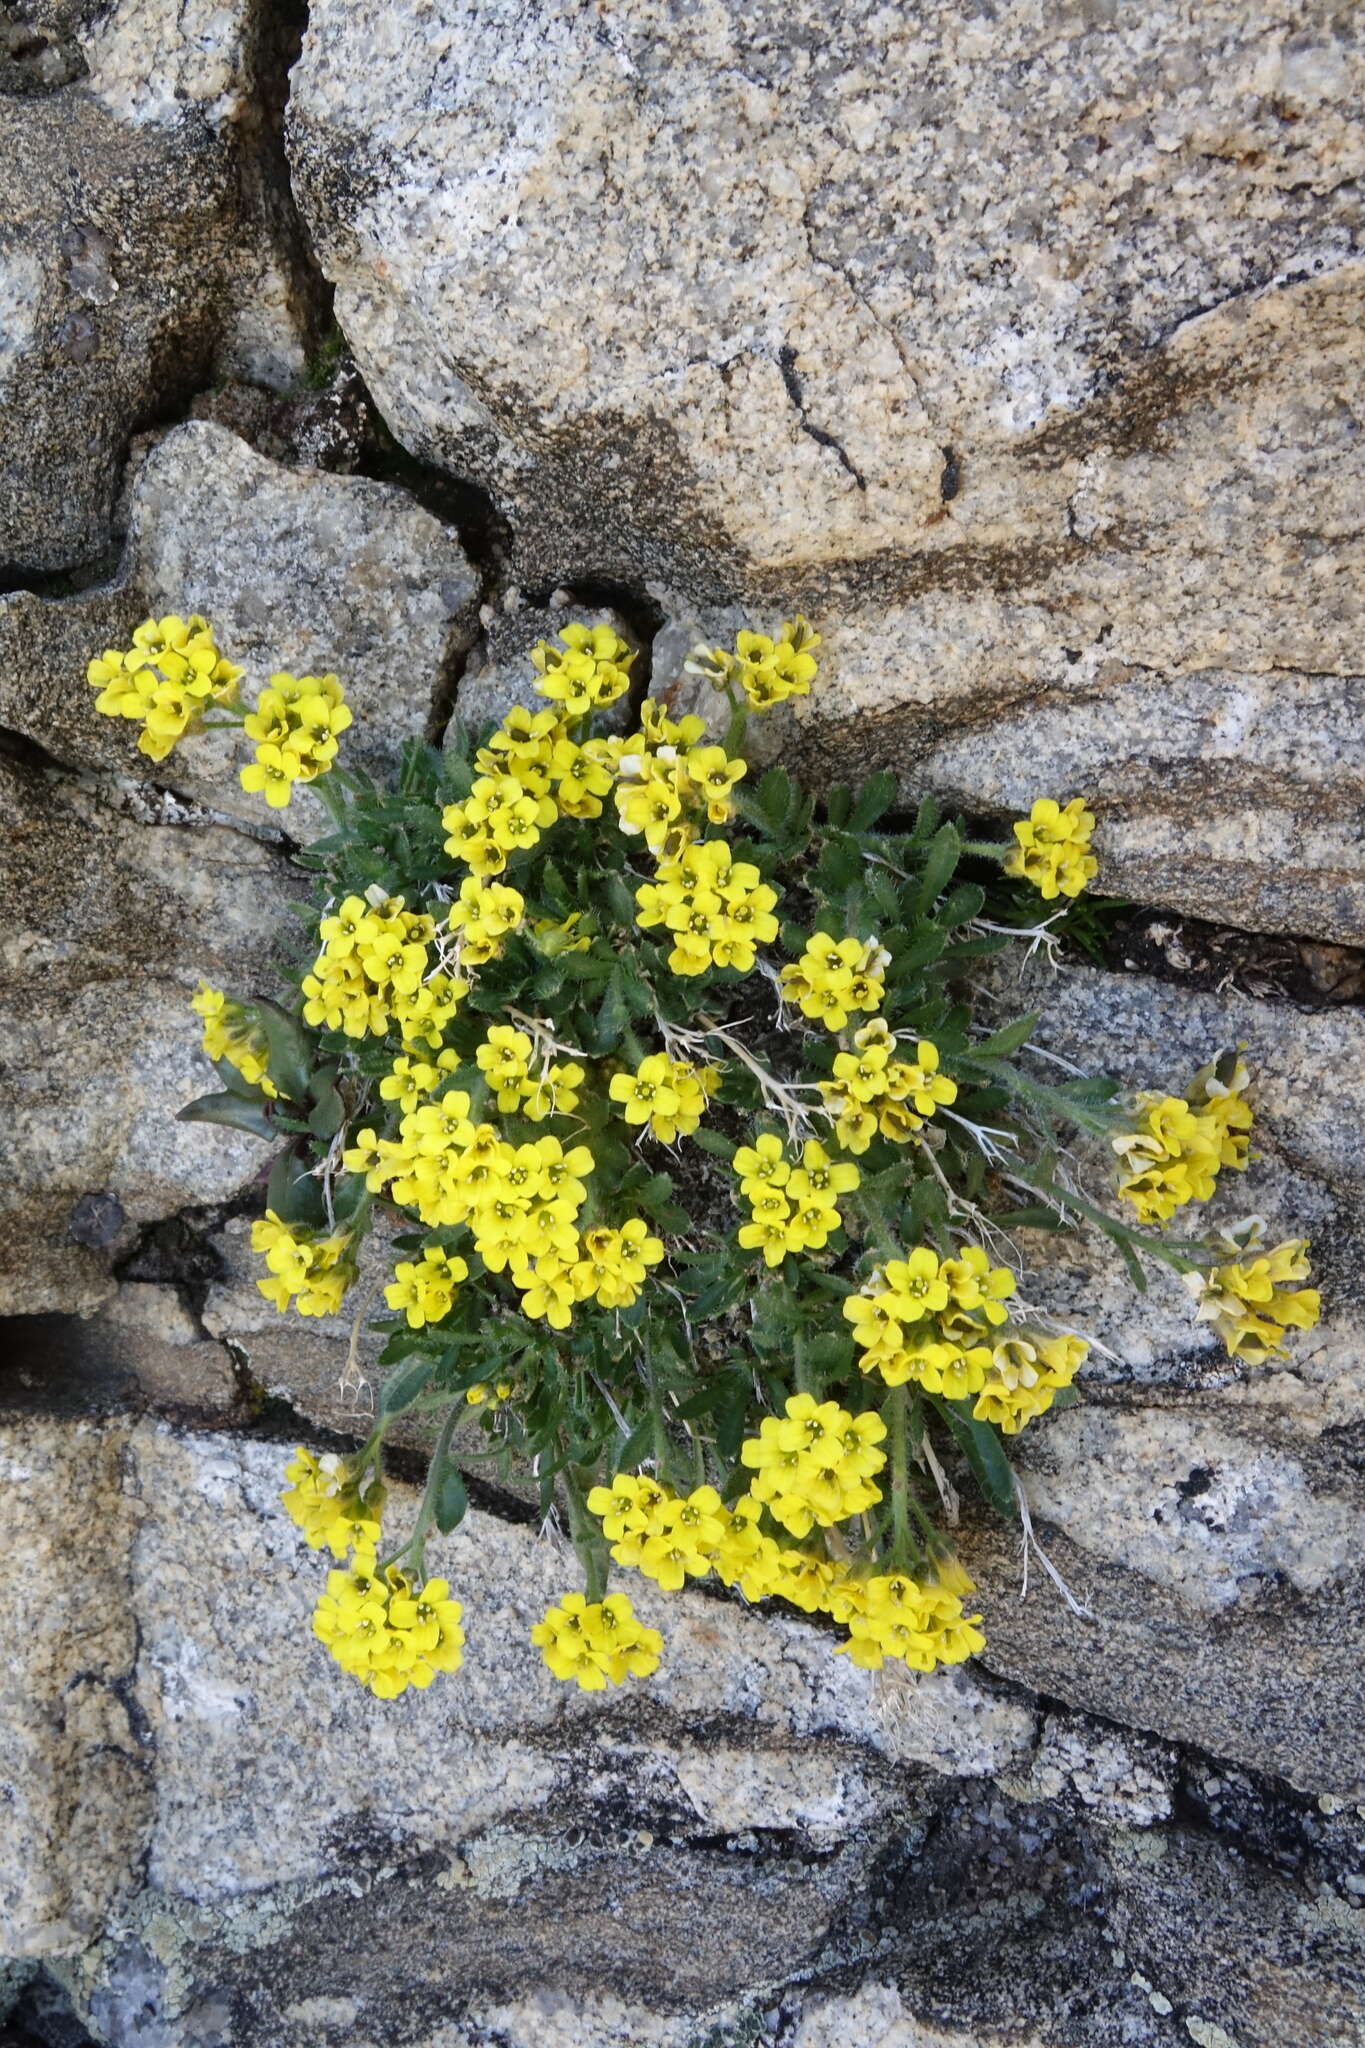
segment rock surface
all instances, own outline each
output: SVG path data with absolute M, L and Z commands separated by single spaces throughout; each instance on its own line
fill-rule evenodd
M 176 410 L 217 367 L 241 366 L 270 382 L 299 374 L 313 324 L 306 264 L 291 234 L 293 203 L 267 194 L 262 172 L 276 118 L 261 72 L 280 30 L 257 0 L 116 0 L 108 7 L 7 7 L 10 87 L 0 78 L 0 180 L 9 201 L 0 250 L 0 391 L 4 405 L 6 489 L 0 502 L 0 562 L 23 576 L 78 570 L 109 548 L 115 496 L 130 434 Z
M 394 432 L 420 458 L 487 483 L 513 525 L 515 570 L 529 584 L 612 576 L 649 584 L 670 610 L 690 604 L 803 607 L 826 634 L 830 684 L 804 707 L 804 760 L 821 776 L 893 763 L 906 782 L 1004 810 L 1084 787 L 1104 802 L 1104 884 L 1230 922 L 1357 941 L 1365 934 L 1358 520 L 1362 464 L 1351 395 L 1358 376 L 1360 52 L 1351 28 L 1308 4 L 1068 18 L 1037 4 L 979 20 L 950 5 L 812 11 L 631 0 L 608 29 L 567 3 L 526 15 L 458 0 L 409 0 L 377 26 L 345 0 L 318 0 L 294 77 L 288 133 L 296 187 L 360 366 Z
M 346 761 L 374 773 L 393 769 L 403 740 L 422 733 L 448 670 L 473 637 L 479 583 L 455 535 L 404 492 L 367 479 L 291 469 L 259 455 L 227 428 L 196 420 L 179 426 L 149 449 L 131 491 L 124 556 L 113 582 L 55 603 L 27 593 L 0 600 L 0 719 L 63 761 L 154 782 L 278 830 L 282 816 L 239 789 L 238 768 L 250 758 L 250 744 L 228 734 L 190 736 L 161 764 L 138 754 L 134 726 L 99 715 L 84 676 L 87 659 L 106 645 L 126 645 L 130 629 L 144 616 L 198 610 L 211 619 L 224 649 L 245 668 L 242 691 L 249 701 L 274 671 L 339 674 L 356 718 L 343 741 Z M 316 800 L 302 793 L 305 838 L 325 827 Z
M 282 1446 L 111 1415 L 98 1424 L 25 1415 L 7 1422 L 3 1445 L 25 1572 L 10 1575 L 7 1613 L 25 1705 L 9 1770 L 22 1822 L 0 1851 L 6 1947 L 44 1971 L 19 2010 L 52 2009 L 58 1985 L 97 2043 L 215 2043 L 217 2048 L 553 2048 L 852 2043 L 889 2048 L 992 2048 L 1032 2041 L 1088 2048 L 1226 2037 L 1266 2048 L 1290 2020 L 1347 2044 L 1365 2019 L 1349 1885 L 1351 1827 L 1330 1802 L 1295 1801 L 1179 1753 L 1055 1713 L 1041 1732 L 1027 1704 L 966 1672 L 887 1683 L 833 1659 L 821 1629 L 694 1594 L 640 1599 L 669 1635 L 660 1679 L 610 1702 L 564 1692 L 542 1670 L 524 1630 L 563 1580 L 564 1561 L 526 1527 L 476 1512 L 438 1552 L 467 1607 L 465 1669 L 395 1709 L 334 1676 L 306 1626 L 322 1568 L 277 1507 Z M 96 1474 L 98 1568 L 54 1586 L 51 1542 Z M 85 1600 L 99 1600 L 99 1638 L 79 1640 Z M 86 1827 L 55 1826 L 58 1799 Z
M 3 803 L 9 831 L 0 964 L 6 990 L 0 1040 L 7 1114 L 0 1122 L 0 1314 L 27 1314 L 56 1309 L 89 1312 L 113 1295 L 112 1263 L 131 1249 L 140 1226 L 186 1207 L 224 1201 L 258 1171 L 261 1143 L 245 1134 L 173 1121 L 181 1104 L 215 1084 L 187 1004 L 199 977 L 247 989 L 274 976 L 268 965 L 289 888 L 285 863 L 272 848 L 169 799 L 152 806 L 137 790 L 100 790 L 53 771 L 0 761 Z
M 408 733 L 502 713 L 569 588 L 635 622 L 655 692 L 693 709 L 689 647 L 805 610 L 825 642 L 818 691 L 755 728 L 748 751 L 826 781 L 890 764 L 903 786 L 1003 821 L 1044 793 L 1095 797 L 1102 887 L 1255 932 L 1299 934 L 1301 962 L 1365 939 L 1360 558 L 1361 72 L 1358 24 L 1319 5 L 913 7 L 471 0 L 15 0 L 0 9 L 0 591 L 0 811 L 8 828 L 0 960 L 0 1478 L 11 1567 L 0 1584 L 0 2048 L 1208 2048 L 1361 2048 L 1365 2035 L 1361 1812 L 1365 1191 L 1359 957 L 1342 953 L 1330 1011 L 1088 970 L 984 987 L 1001 1018 L 1039 1002 L 1040 1075 L 1071 1059 L 1139 1086 L 1183 1082 L 1220 1046 L 1243 1044 L 1256 1077 L 1258 1156 L 1209 1211 L 1312 1237 L 1325 1317 L 1282 1367 L 1229 1366 L 1169 1275 L 1139 1300 L 1105 1248 L 1023 1236 L 1026 1293 L 1097 1337 L 1080 1393 L 1019 1445 L 1029 1542 L 965 1509 L 959 1535 L 988 1625 L 985 1657 L 932 1679 L 857 1672 L 819 1624 L 712 1596 L 630 1589 L 669 1642 L 658 1680 L 602 1701 L 554 1684 L 526 1630 L 573 1572 L 529 1503 L 484 1483 L 461 1531 L 432 1550 L 467 1606 L 467 1665 L 428 1694 L 381 1706 L 332 1669 L 307 1627 L 323 1572 L 276 1501 L 288 1445 L 365 1431 L 376 1389 L 350 1315 L 307 1325 L 264 1304 L 247 1244 L 260 1142 L 172 1119 L 211 1080 L 186 1003 L 197 977 L 265 991 L 291 877 L 278 828 L 309 835 L 316 810 L 269 815 L 239 791 L 230 740 L 204 737 L 153 768 L 92 704 L 84 664 L 151 611 L 204 609 L 255 687 L 277 668 L 339 671 L 356 712 L 347 757 L 384 773 Z M 390 1515 L 411 1515 L 419 1426 L 398 1431 Z

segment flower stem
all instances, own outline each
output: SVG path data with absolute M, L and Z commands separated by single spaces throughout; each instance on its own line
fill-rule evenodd
M 426 1537 L 435 1520 L 440 1487 L 454 1430 L 465 1404 L 461 1401 L 451 1406 L 443 1423 L 433 1451 L 417 1519 L 407 1542 L 383 1561 L 381 1572 L 405 1556 L 409 1559 L 414 1577 L 420 1582 L 424 1575 L 424 1553 Z
M 889 1426 L 892 1474 L 892 1565 L 903 1569 L 909 1563 L 910 1543 L 909 1517 L 908 1424 L 908 1400 L 906 1387 L 902 1385 L 891 1390 L 884 1412 Z
M 564 1468 L 564 1480 L 569 1512 L 571 1537 L 585 1575 L 585 1596 L 589 1604 L 599 1602 L 605 1595 L 609 1581 L 610 1567 L 605 1541 L 586 1504 L 587 1487 L 582 1472 L 567 1464 Z

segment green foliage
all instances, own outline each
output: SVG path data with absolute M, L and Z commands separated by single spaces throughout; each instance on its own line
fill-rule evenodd
M 376 1225 L 392 1235 L 388 1310 L 371 1315 L 384 1378 L 375 1440 L 399 1415 L 445 1417 L 418 1530 L 455 1528 L 467 1506 L 461 1466 L 536 1478 L 545 1512 L 563 1494 L 591 1588 L 604 1585 L 606 1544 L 583 1504 L 591 1484 L 644 1466 L 678 1492 L 713 1483 L 727 1503 L 749 1494 L 755 1433 L 800 1393 L 886 1425 L 885 1481 L 843 1517 L 837 1557 L 871 1569 L 936 1571 L 948 1549 L 934 1522 L 943 1465 L 965 1471 L 998 1514 L 1018 1514 L 1005 1436 L 1068 1390 L 1083 1345 L 1013 1307 L 999 1257 L 1011 1231 L 1105 1230 L 1142 1284 L 1145 1259 L 1187 1265 L 1200 1248 L 1172 1248 L 1081 1193 L 1063 1159 L 1073 1133 L 1103 1138 L 1126 1123 L 1112 1081 L 1059 1074 L 1028 1056 L 1036 1016 L 977 1023 L 969 969 L 1043 923 L 1036 890 L 984 874 L 986 853 L 926 797 L 912 821 L 888 819 L 898 788 L 889 771 L 814 803 L 781 767 L 727 784 L 734 762 L 691 760 L 696 736 L 661 737 L 661 707 L 646 707 L 645 730 L 601 753 L 622 798 L 621 829 L 608 793 L 592 817 L 561 802 L 475 884 L 459 855 L 498 774 L 540 804 L 550 776 L 461 733 L 444 751 L 410 741 L 392 789 L 353 771 L 331 779 L 334 828 L 299 857 L 314 879 L 316 917 L 372 916 L 422 956 L 419 997 L 457 976 L 460 984 L 431 1035 L 397 1011 L 330 1008 L 311 936 L 291 999 L 239 1006 L 265 1070 L 255 1083 L 220 1061 L 224 1089 L 181 1112 L 280 1140 L 266 1202 L 324 1277 L 331 1246 L 353 1272 L 359 1239 Z M 541 1206 L 494 1225 L 478 1162 L 485 1129 L 504 1176 L 546 1142 L 591 1159 L 577 1207 Z M 833 1156 L 837 1196 L 782 1195 L 778 1238 L 763 1237 L 764 1182 L 740 1182 L 766 1144 L 791 1190 Z M 515 892 L 516 913 L 487 945 L 448 911 L 491 887 Z M 650 832 L 622 795 L 630 778 L 656 773 L 679 821 Z M 655 1060 L 691 1108 L 629 1120 Z M 587 750 L 592 718 L 562 710 L 546 746 Z M 686 959 L 687 931 L 705 948 L 732 942 L 735 902 L 763 943 Z M 905 1325 L 881 1347 L 865 1317 L 884 1300 Z M 688 870 L 723 838 L 725 886 Z M 801 1555 L 826 1556 L 820 1520 L 794 1537 Z M 911 1299 L 919 1260 L 940 1291 L 921 1309 Z M 732 689 L 731 749 L 743 743 L 743 707 Z M 497 745 L 541 744 L 511 720 Z M 645 917 L 645 897 L 670 893 L 667 915 Z M 505 1074 L 497 1037 L 523 1045 Z M 642 1246 L 633 1278 L 622 1232 Z M 1073 933 L 1100 928 L 1072 907 Z M 707 814 L 704 773 L 719 776 Z

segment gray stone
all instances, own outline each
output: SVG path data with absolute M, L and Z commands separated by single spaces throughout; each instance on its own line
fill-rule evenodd
M 1310 6 L 1079 16 L 1062 30 L 1046 5 L 964 23 L 960 10 L 713 8 L 703 34 L 678 0 L 631 0 L 606 34 L 567 4 L 515 25 L 456 0 L 408 0 L 377 28 L 344 0 L 319 0 L 295 75 L 289 131 L 297 187 L 352 346 L 386 419 L 414 454 L 490 486 L 513 524 L 515 572 L 530 584 L 607 575 L 647 584 L 673 616 L 697 606 L 804 609 L 827 637 L 825 686 L 798 708 L 806 764 L 820 777 L 894 764 L 909 795 L 929 786 L 1001 810 L 1083 787 L 1101 802 L 1104 884 L 1228 921 L 1352 940 L 1365 932 L 1358 603 L 1360 455 L 1352 427 L 1360 287 L 1354 181 L 1362 159 L 1355 39 Z
M 223 1418 L 240 1407 L 240 1393 L 231 1355 L 224 1345 L 207 1337 L 176 1286 L 129 1280 L 94 1315 L 29 1315 L 9 1319 L 6 1330 L 5 1380 L 14 1393 L 27 1388 L 48 1402 L 93 1396 L 98 1403 L 144 1401 L 171 1415 Z
M 134 793 L 125 803 L 57 772 L 0 765 L 9 835 L 0 959 L 6 985 L 5 1023 L 0 1033 L 7 1109 L 0 1135 L 0 1312 L 91 1311 L 112 1296 L 111 1263 L 129 1249 L 141 1225 L 187 1206 L 226 1199 L 257 1171 L 265 1155 L 259 1139 L 210 1126 L 174 1122 L 182 1103 L 217 1086 L 188 1003 L 199 975 L 249 994 L 274 990 L 268 963 L 289 889 L 286 864 L 270 846 L 179 806 L 150 814 Z M 111 1196 L 94 1228 L 89 1196 Z
M 131 490 L 124 557 L 114 582 L 56 603 L 24 594 L 0 601 L 0 718 L 62 760 L 149 780 L 277 830 L 282 816 L 240 789 L 237 770 L 250 758 L 250 743 L 223 733 L 191 735 L 162 763 L 150 763 L 136 750 L 134 726 L 99 715 L 84 676 L 86 661 L 106 645 L 125 645 L 133 624 L 148 614 L 204 612 L 224 649 L 247 669 L 241 688 L 248 701 L 274 671 L 339 674 L 355 719 L 342 740 L 342 759 L 374 773 L 392 771 L 403 740 L 422 735 L 447 668 L 473 637 L 478 582 L 454 534 L 403 491 L 362 478 L 293 470 L 268 460 L 224 427 L 196 421 L 175 428 L 148 451 Z M 306 789 L 296 797 L 307 837 L 326 822 Z
M 101 2043 L 228 2048 L 485 2048 L 698 2048 L 699 2042 L 961 2048 L 1047 2041 L 1059 2048 L 1162 2048 L 1173 2009 L 1242 2042 L 1355 2039 L 1365 2008 L 1349 1898 L 1351 1816 L 1288 1803 L 1233 1772 L 1055 1711 L 1034 1754 L 1032 1711 L 959 1672 L 997 1716 L 992 1749 L 943 1747 L 926 1770 L 915 1731 L 938 1682 L 909 1679 L 887 1700 L 877 1679 L 833 1658 L 826 1631 L 699 1593 L 639 1598 L 668 1636 L 659 1680 L 604 1700 L 567 1691 L 544 1673 L 525 1630 L 570 1570 L 558 1544 L 478 1510 L 431 1554 L 466 1604 L 467 1662 L 426 1694 L 385 1706 L 336 1673 L 307 1627 L 326 1561 L 307 1551 L 276 1502 L 287 1446 L 111 1418 L 98 1426 L 32 1418 L 8 1424 L 3 1446 L 22 1519 L 8 1598 L 40 1625 L 10 1629 L 24 1706 L 8 1780 L 25 1828 L 0 1850 L 0 1889 L 11 1952 L 45 1960 Z M 33 1565 L 84 1501 L 96 1473 L 98 1565 L 54 1604 Z M 106 1670 L 128 1712 L 126 1737 L 71 1716 L 76 1654 L 87 1693 Z M 80 1860 L 48 1818 L 58 1789 L 104 1828 Z M 100 1802 L 116 1769 L 136 1791 L 112 1814 Z M 416 1506 L 411 1490 L 395 1484 L 388 1509 L 396 1529 Z M 94 1640 L 76 1624 L 86 1597 L 100 1601 Z
M 6 489 L 0 515 L 0 562 L 27 574 L 84 569 L 108 550 L 119 475 L 131 432 L 178 407 L 221 366 L 280 382 L 301 372 L 311 319 L 304 263 L 260 169 L 269 118 L 257 65 L 274 40 L 250 0 L 117 0 L 102 8 L 20 9 L 12 43 L 17 95 L 0 94 L 0 178 L 10 203 L 0 249 L 0 383 L 5 411 Z
M 0 1457 L 10 1554 L 24 1565 L 5 1574 L 3 1601 L 5 1635 L 16 1654 L 6 1659 L 0 1727 L 1 1775 L 5 1788 L 5 1827 L 0 1833 L 0 1952 L 21 1959 L 79 1952 L 97 1935 L 107 1916 L 130 1893 L 151 1816 L 151 1798 L 137 1726 L 126 1690 L 136 1654 L 136 1626 L 127 1588 L 134 1505 L 122 1488 L 122 1461 L 127 1429 L 34 1420 L 7 1425 Z
M 1025 1295 L 1101 1341 L 1077 1382 L 1081 1404 L 1029 1428 L 1015 1450 L 1042 1546 L 1088 1615 L 1075 1614 L 1032 1558 L 1030 1600 L 1019 1605 L 1021 1559 L 996 1532 L 973 1537 L 988 1626 L 987 1664 L 1035 1688 L 1170 1740 L 1192 1742 L 1315 1791 L 1361 1797 L 1358 1748 L 1349 1732 L 1361 1715 L 1358 1571 L 1365 1495 L 1343 1447 L 1365 1414 L 1360 1250 L 1365 1166 L 1358 1111 L 1365 1028 L 1357 1008 L 1304 1014 L 1283 1002 L 1201 994 L 1134 976 L 1073 969 L 988 977 L 987 1014 L 1041 1013 L 1035 1041 L 1051 1053 L 1134 1086 L 1180 1089 L 1219 1048 L 1242 1044 L 1253 1078 L 1255 1160 L 1246 1175 L 1224 1173 L 1213 1202 L 1176 1217 L 1192 1236 L 1259 1212 L 1270 1237 L 1308 1235 L 1323 1290 L 1323 1321 L 1280 1361 L 1258 1368 L 1234 1365 L 1194 1320 L 1177 1278 L 1158 1274 L 1138 1298 L 1118 1256 L 1096 1232 L 1075 1240 L 1029 1234 L 1021 1243 Z M 1102 1149 L 1076 1148 L 1093 1191 L 1109 1181 Z

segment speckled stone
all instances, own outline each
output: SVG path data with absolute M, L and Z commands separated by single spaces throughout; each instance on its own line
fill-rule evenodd
M 0 183 L 6 194 L 6 231 L 0 241 L 0 394 L 5 426 L 6 487 L 0 499 L 0 561 L 18 582 L 35 573 L 85 571 L 110 547 L 116 491 L 130 436 L 153 417 L 165 417 L 217 370 L 234 369 L 275 383 L 300 374 L 311 329 L 301 257 L 281 210 L 258 176 L 260 129 L 258 58 L 274 36 L 250 0 L 115 0 L 102 8 L 19 7 L 12 34 L 21 53 L 11 84 L 0 78 Z
M 1175 2008 L 1248 2044 L 1291 2038 L 1290 2018 L 1347 2043 L 1365 2010 L 1349 1892 L 1354 1822 L 1340 1801 L 1311 1804 L 1228 1768 L 1053 1708 L 1037 1745 L 1030 1705 L 957 1672 L 995 1717 L 988 1749 L 970 1722 L 928 1762 L 917 1760 L 932 1682 L 907 1677 L 892 1693 L 833 1657 L 827 1631 L 696 1592 L 639 1599 L 668 1637 L 659 1680 L 604 1699 L 567 1691 L 546 1675 L 524 1631 L 570 1570 L 557 1544 L 480 1510 L 431 1554 L 466 1604 L 467 1662 L 428 1693 L 386 1706 L 339 1678 L 307 1627 L 326 1561 L 307 1551 L 276 1500 L 287 1445 L 110 1418 L 103 1423 L 10 1422 L 1 1441 L 20 1495 L 21 1612 L 39 1623 L 13 1632 L 29 1737 L 8 1772 L 28 1829 L 16 1925 L 104 2048 L 684 2048 L 868 2042 L 878 2048 L 1167 2048 Z M 111 1815 L 85 1792 L 100 1852 L 79 1862 L 83 1920 L 23 1919 L 74 1877 L 68 1838 L 41 1819 L 59 1749 L 63 1812 L 90 1774 L 128 1768 L 136 1792 Z M 100 1512 L 91 1571 L 53 1607 L 43 1564 L 75 1510 L 74 1475 L 94 1475 Z M 71 1711 L 74 1656 L 84 1677 L 110 1668 L 129 1737 L 84 1755 Z M 412 1490 L 396 1484 L 388 1508 L 395 1527 L 413 1511 Z M 88 1596 L 100 1602 L 94 1639 L 75 1611 Z
M 21 1567 L 5 1573 L 0 1605 L 8 1651 L 0 1684 L 0 1780 L 4 1786 L 4 1826 L 0 1830 L 0 1953 L 22 1960 L 78 1952 L 97 1936 L 107 1917 L 130 1893 L 151 1817 L 151 1788 L 145 1772 L 136 1714 L 126 1690 L 136 1655 L 136 1629 L 127 1582 L 135 1505 L 124 1493 L 122 1465 L 127 1429 L 35 1420 L 6 1423 L 0 1449 L 8 1553 Z
M 292 888 L 285 861 L 273 848 L 188 806 L 146 799 L 137 790 L 97 789 L 56 772 L 0 763 L 0 787 L 9 831 L 0 951 L 5 999 L 0 1035 L 6 1114 L 0 1121 L 0 1313 L 19 1314 L 61 1309 L 89 1313 L 114 1293 L 111 1264 L 130 1249 L 140 1225 L 192 1205 L 224 1200 L 255 1174 L 266 1155 L 260 1141 L 247 1134 L 174 1121 L 183 1103 L 218 1086 L 188 1004 L 199 976 L 246 993 L 275 991 L 269 958 Z
M 113 581 L 57 602 L 22 593 L 0 601 L 0 719 L 67 763 L 152 782 L 277 831 L 283 821 L 307 838 L 326 828 L 325 813 L 304 788 L 284 816 L 241 790 L 238 771 L 250 757 L 250 743 L 224 732 L 188 736 L 163 763 L 151 763 L 137 752 L 135 726 L 97 714 L 85 664 L 106 645 L 126 645 L 131 627 L 148 614 L 201 612 L 211 620 L 223 649 L 245 668 L 241 691 L 249 701 L 275 671 L 339 674 L 355 717 L 342 742 L 345 759 L 375 775 L 393 771 L 403 741 L 422 734 L 450 666 L 475 632 L 478 583 L 456 535 L 403 490 L 362 478 L 291 468 L 264 457 L 224 426 L 190 420 L 164 436 L 147 451 L 131 488 L 124 555 Z
M 1361 726 L 1358 382 L 1360 54 L 1351 26 L 1311 5 L 1085 10 L 1063 21 L 1042 3 L 987 17 L 865 0 L 836 14 L 733 1 L 629 0 L 603 25 L 566 1 L 537 10 L 409 0 L 376 23 L 346 0 L 317 0 L 295 78 L 288 126 L 296 186 L 347 334 L 387 421 L 416 455 L 490 486 L 513 525 L 515 573 L 530 585 L 608 576 L 648 585 L 671 617 L 699 607 L 805 610 L 826 635 L 825 686 L 798 709 L 802 760 L 817 778 L 894 765 L 909 796 L 927 787 L 1001 814 L 1081 788 L 1101 800 L 1104 885 L 1229 922 L 1356 941 L 1365 933 Z

